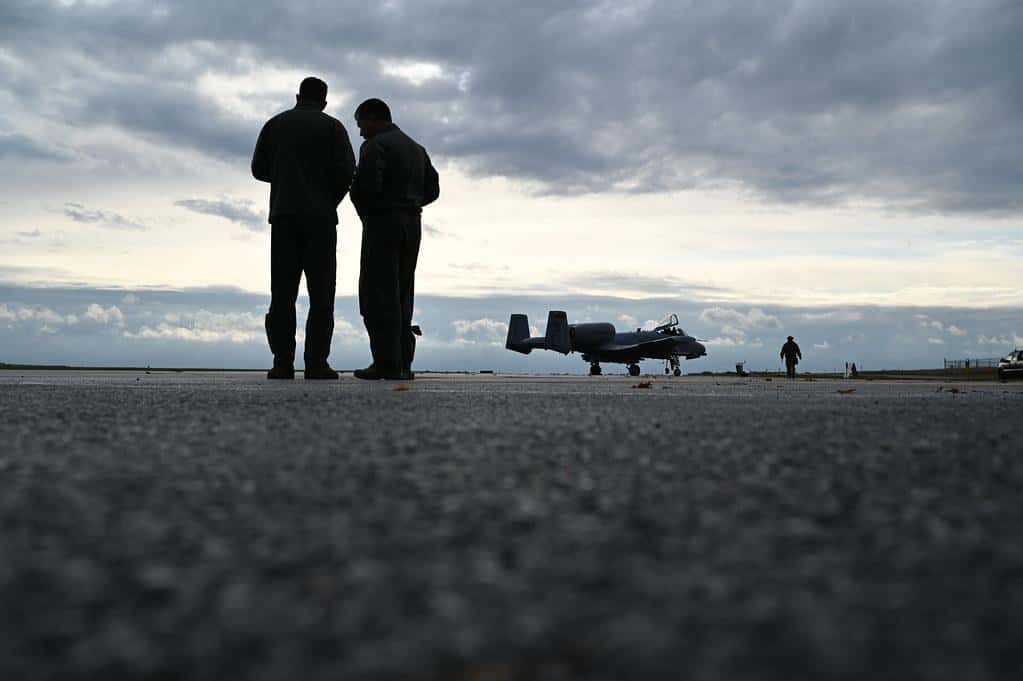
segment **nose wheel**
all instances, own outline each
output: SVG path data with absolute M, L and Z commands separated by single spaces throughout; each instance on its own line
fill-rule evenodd
M 594 376 L 598 376 L 602 375 L 602 370 L 599 364 L 595 363 L 590 365 L 589 375 Z
M 640 367 L 636 364 L 632 364 L 628 366 L 628 372 L 630 376 L 635 377 L 640 375 Z
M 665 375 L 672 374 L 676 377 L 680 377 L 682 374 L 678 357 L 674 356 L 666 360 L 664 371 Z

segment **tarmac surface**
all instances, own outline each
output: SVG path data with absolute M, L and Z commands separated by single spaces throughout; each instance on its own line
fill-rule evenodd
M 414 383 L 270 382 L 254 373 L 0 372 L 0 679 L 476 679 L 972 679 L 1023 679 L 1023 384 L 706 378 L 420 376 Z

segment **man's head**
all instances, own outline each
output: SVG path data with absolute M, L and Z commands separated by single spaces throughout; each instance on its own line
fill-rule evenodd
M 392 122 L 390 109 L 386 103 L 379 99 L 373 98 L 366 100 L 357 107 L 354 116 L 362 137 L 368 139 L 377 134 Z
M 310 76 L 306 78 L 301 82 L 298 94 L 296 96 L 296 101 L 301 104 L 320 106 L 321 111 L 326 105 L 327 84 L 319 78 Z
M 793 341 L 794 339 L 794 337 L 790 335 L 790 336 L 787 337 L 788 342 L 789 341 Z

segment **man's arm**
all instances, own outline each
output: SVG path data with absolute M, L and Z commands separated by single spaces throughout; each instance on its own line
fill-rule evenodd
M 802 356 L 800 348 L 799 349 L 798 343 L 795 347 L 796 353 L 799 359 L 802 359 Z
M 384 160 L 378 145 L 371 140 L 367 140 L 360 148 L 359 160 L 354 179 L 351 186 L 350 195 L 352 202 L 360 216 L 365 214 L 371 210 L 373 205 L 381 202 L 383 183 Z
M 355 172 L 355 159 L 354 154 L 347 131 L 343 125 L 339 122 L 336 127 L 336 132 L 334 138 L 334 158 L 337 192 L 338 205 L 349 191 Z
M 439 198 L 439 177 L 437 172 L 433 165 L 429 156 L 424 150 L 425 161 L 424 178 L 424 193 L 423 206 L 429 205 Z
M 262 128 L 257 140 L 251 163 L 251 171 L 254 178 L 264 182 L 271 182 L 273 166 L 272 159 L 272 146 L 270 140 L 269 121 Z

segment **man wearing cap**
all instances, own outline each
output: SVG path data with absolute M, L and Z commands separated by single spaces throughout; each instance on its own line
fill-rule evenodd
M 258 180 L 270 183 L 271 263 L 271 304 L 264 323 L 274 363 L 267 377 L 273 379 L 294 379 L 296 304 L 301 276 L 305 274 L 309 303 L 304 352 L 305 379 L 337 379 L 338 375 L 327 362 L 333 333 L 337 259 L 337 207 L 348 191 L 355 168 L 355 159 L 347 131 L 341 122 L 325 113 L 327 84 L 318 78 L 308 77 L 301 82 L 295 107 L 271 118 L 260 132 L 251 163 L 252 174 Z
M 780 357 L 785 360 L 788 378 L 795 378 L 796 372 L 796 366 L 802 357 L 800 348 L 794 340 L 793 336 L 787 336 L 787 341 L 782 347 L 780 353 Z
M 415 347 L 414 328 L 411 324 L 414 304 L 414 279 L 421 238 L 421 209 L 439 197 L 439 179 L 426 150 L 392 123 L 390 108 L 380 99 L 369 99 L 359 105 L 355 113 L 356 122 L 365 141 L 361 146 L 357 171 L 351 189 L 351 199 L 363 223 L 359 292 L 360 310 L 369 336 L 373 362 L 368 368 L 354 371 L 355 377 L 368 380 L 390 379 L 405 380 L 413 378 L 411 367 Z

